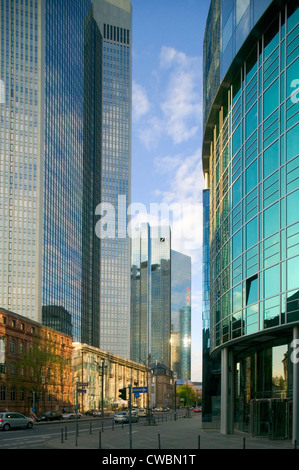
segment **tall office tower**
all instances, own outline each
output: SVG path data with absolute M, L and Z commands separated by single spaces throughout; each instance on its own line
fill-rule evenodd
M 191 380 L 191 258 L 188 256 L 171 249 L 171 370 L 176 373 L 178 379 L 185 380 Z
M 130 204 L 131 194 L 131 85 L 132 77 L 131 68 L 131 0 L 95 0 L 94 5 L 94 17 L 100 30 L 103 39 L 102 46 L 102 85 L 102 140 L 101 181 L 101 202 L 112 205 L 116 213 L 115 230 L 115 237 L 106 237 L 101 238 L 100 255 L 100 347 L 105 350 L 129 358 L 130 350 L 130 240 L 127 234 L 127 209 Z
M 159 362 L 170 368 L 170 345 L 171 323 L 171 233 L 169 227 L 151 227 L 147 224 L 141 224 L 140 230 L 132 239 L 131 295 L 131 359 L 142 363 Z
M 104 242 L 95 235 L 95 228 L 98 217 L 96 210 L 100 202 L 108 202 L 116 206 L 117 194 L 125 195 L 129 204 L 130 172 L 130 65 L 130 0 L 50 0 L 1 0 L 1 49 L 0 78 L 1 82 L 0 177 L 1 210 L 0 215 L 0 306 L 42 322 L 42 312 L 46 323 L 68 334 L 72 332 L 74 340 L 109 348 L 109 344 L 101 340 L 105 333 L 104 324 L 113 329 L 117 314 L 125 335 L 116 334 L 118 343 L 123 344 L 127 338 L 129 310 L 127 297 L 117 288 L 121 275 L 124 286 L 128 286 L 130 262 L 127 239 Z M 100 303 L 105 301 L 106 290 L 101 291 L 101 284 L 106 283 L 115 295 L 110 297 L 111 311 L 104 310 L 100 322 Z M 117 351 L 121 354 L 126 348 L 122 347 Z
M 150 226 L 147 224 L 141 224 L 137 233 L 131 240 L 131 255 L 132 259 L 131 272 L 131 354 L 130 352 L 131 359 L 149 366 L 151 350 L 151 251 Z
M 295 442 L 299 437 L 299 366 L 298 355 L 299 333 L 299 228 L 298 141 L 299 121 L 298 78 L 299 74 L 298 45 L 299 14 L 298 3 L 293 1 L 220 0 L 211 2 L 211 9 L 219 10 L 221 17 L 220 34 L 207 23 L 204 54 L 206 55 L 204 74 L 206 78 L 218 48 L 220 64 L 213 70 L 218 70 L 219 87 L 207 96 L 203 144 L 203 169 L 206 175 L 209 203 L 205 202 L 205 212 L 209 211 L 209 243 L 205 242 L 204 248 L 209 250 L 209 257 L 205 256 L 205 266 L 210 265 L 209 280 L 205 279 L 205 288 L 209 295 L 209 303 L 205 300 L 205 315 L 209 309 L 209 352 L 211 360 L 220 363 L 220 396 L 213 397 L 218 410 L 211 410 L 211 416 L 220 413 L 220 428 L 222 433 L 230 433 L 237 430 L 274 438 L 292 438 Z M 207 20 L 218 17 L 211 12 Z

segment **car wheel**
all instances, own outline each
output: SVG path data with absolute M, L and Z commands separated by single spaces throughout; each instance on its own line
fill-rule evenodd
M 27 425 L 28 430 L 29 429 L 32 429 L 33 425 L 32 421 L 31 423 L 30 421 Z
M 4 432 L 5 431 L 8 431 L 10 428 L 10 426 L 7 422 L 3 427 Z

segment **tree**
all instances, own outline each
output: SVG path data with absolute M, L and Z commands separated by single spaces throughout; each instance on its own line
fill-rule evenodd
M 186 384 L 182 384 L 184 385 L 178 386 L 176 392 L 177 394 L 180 398 L 180 400 L 184 400 L 184 405 L 186 406 L 190 406 L 194 404 L 196 400 L 196 394 L 193 388 L 192 388 Z
M 35 404 L 39 409 L 39 401 L 45 392 L 55 393 L 55 389 L 62 391 L 64 382 L 63 379 L 63 374 L 66 364 L 66 358 L 61 355 L 57 348 L 57 344 L 50 342 L 43 342 L 40 338 L 37 342 L 29 344 L 25 351 L 18 358 L 18 374 L 9 377 L 9 382 L 12 384 L 17 384 L 35 396 Z

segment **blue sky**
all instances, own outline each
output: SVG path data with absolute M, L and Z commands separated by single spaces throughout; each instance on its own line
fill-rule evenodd
M 172 229 L 172 248 L 192 257 L 192 381 L 202 380 L 201 365 L 202 332 L 201 325 L 201 264 L 202 230 L 201 208 L 203 181 L 201 161 L 202 127 L 202 56 L 205 25 L 210 0 L 131 0 L 133 12 L 133 94 L 132 135 L 132 203 L 136 204 L 135 220 L 155 223 L 151 204 L 162 204 L 170 210 Z

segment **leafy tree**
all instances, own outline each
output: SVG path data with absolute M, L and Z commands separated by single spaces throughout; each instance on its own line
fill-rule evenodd
M 193 388 L 192 388 L 186 384 L 182 384 L 184 385 L 178 386 L 176 392 L 178 396 L 179 394 L 180 399 L 184 399 L 184 405 L 186 406 L 190 406 L 194 404 L 196 400 L 196 394 Z
M 43 394 L 48 391 L 53 393 L 54 387 L 60 388 L 61 392 L 63 388 L 63 373 L 65 369 L 66 359 L 61 355 L 56 346 L 56 344 L 51 342 L 45 343 L 39 340 L 38 342 L 29 344 L 25 351 L 18 357 L 17 368 L 17 375 L 10 375 L 9 380 L 10 383 L 16 385 L 16 384 L 29 392 L 31 391 L 35 393 L 36 406 L 39 408 L 39 402 Z

